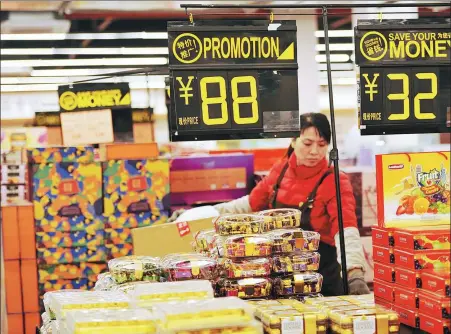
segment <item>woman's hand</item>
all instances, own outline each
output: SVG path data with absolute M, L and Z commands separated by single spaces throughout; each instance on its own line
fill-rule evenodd
M 348 271 L 348 280 L 349 294 L 352 295 L 358 295 L 369 294 L 370 292 L 369 288 L 368 287 L 364 278 L 364 273 L 362 269 L 358 268 L 355 268 Z

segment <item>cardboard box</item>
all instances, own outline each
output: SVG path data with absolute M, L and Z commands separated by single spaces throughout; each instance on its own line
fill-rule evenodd
M 22 300 L 22 286 L 20 264 L 19 260 L 4 260 L 5 285 L 6 305 L 6 309 L 7 313 L 23 313 Z
M 418 308 L 419 304 L 418 296 L 416 290 L 407 290 L 405 287 L 401 286 L 395 284 L 393 288 L 394 302 L 395 305 L 398 305 L 405 308 L 410 310 L 414 310 Z
M 39 283 L 44 283 L 48 281 L 54 281 L 59 279 L 70 280 L 75 280 L 79 278 L 86 278 L 92 282 L 96 282 L 99 274 L 108 270 L 107 263 L 94 263 L 84 262 L 82 263 L 67 264 L 47 265 L 40 265 L 38 269 L 38 279 Z
M 393 266 L 391 265 L 386 265 L 381 263 L 375 262 L 374 265 L 374 278 L 377 279 L 390 283 L 394 283 L 395 281 L 395 271 Z
M 158 144 L 154 142 L 152 143 L 138 143 L 110 144 L 106 145 L 106 160 L 127 159 L 151 159 L 159 157 Z
M 397 314 L 398 312 L 399 319 L 401 323 L 410 327 L 417 328 L 419 328 L 420 325 L 419 318 L 417 310 L 410 310 L 395 304 L 394 304 L 392 308 Z
M 82 279 L 68 280 L 62 279 L 46 281 L 45 283 L 39 283 L 38 288 L 41 296 L 47 292 L 51 291 L 71 289 L 83 290 L 87 290 L 90 286 L 89 282 L 87 278 L 80 278 Z
M 389 265 L 395 263 L 395 260 L 394 251 L 392 247 L 385 247 L 373 246 L 373 258 L 375 262 L 377 262 Z
M 420 329 L 428 333 L 435 333 L 439 334 L 446 333 L 450 333 L 451 331 L 451 320 L 445 320 L 432 317 L 421 313 L 419 314 L 420 322 Z
M 447 250 L 451 249 L 451 230 L 449 226 L 432 226 L 428 227 L 415 227 L 395 229 L 393 233 L 396 248 L 403 249 L 410 251 L 439 250 Z
M 37 311 L 36 313 L 25 313 L 25 334 L 35 334 L 36 332 L 36 328 L 40 327 L 41 323 L 41 319 L 40 315 Z
M 125 244 L 109 244 L 105 246 L 106 248 L 107 253 L 106 258 L 108 260 L 112 260 L 110 259 L 121 257 L 133 255 L 133 244 L 129 243 L 131 244 L 123 243 Z
M 193 252 L 192 245 L 194 241 L 194 235 L 201 230 L 213 228 L 212 218 L 208 218 L 182 223 L 167 223 L 162 225 L 133 229 L 132 233 L 134 252 L 135 255 L 144 255 L 161 257 L 172 253 L 189 252 Z
M 18 313 L 20 314 L 7 314 L 7 322 L 8 334 L 23 334 L 24 332 L 24 318 L 22 313 Z M 3 330 L 3 325 L 2 328 Z
M 451 203 L 450 188 L 450 152 L 441 152 L 407 153 L 376 155 L 376 172 L 378 208 L 378 225 L 386 227 L 406 227 L 415 226 L 450 225 L 450 207 Z
M 18 222 L 19 228 L 20 250 L 20 259 L 36 259 L 35 233 L 34 216 L 34 211 L 32 203 L 26 202 L 18 205 Z
M 90 249 L 95 249 L 99 246 L 104 245 L 105 231 L 101 230 L 95 231 L 89 231 L 63 232 L 59 231 L 53 232 L 36 232 L 36 248 L 47 248 L 84 247 L 84 246 Z
M 439 319 L 451 319 L 451 300 L 449 297 L 445 297 L 427 292 L 422 291 L 418 294 L 419 304 L 419 312 L 433 317 Z
M 382 280 L 375 279 L 374 282 L 374 295 L 375 297 L 383 299 L 391 303 L 394 301 L 394 286 L 393 284 L 381 281 Z
M 422 284 L 421 281 L 419 272 L 401 267 L 397 266 L 396 268 L 395 266 L 395 280 L 397 284 L 397 285 L 405 287 L 407 289 L 413 289 L 420 288 Z
M 93 262 L 102 262 L 106 261 L 106 256 L 107 250 L 105 246 L 99 246 L 94 250 L 86 247 L 68 248 L 37 248 L 37 258 L 38 264 L 61 264 L 70 263 Z
M 19 226 L 18 225 L 18 213 L 17 206 L 11 205 L 1 207 L 2 217 L 2 248 L 4 260 L 16 260 L 20 258 Z
M 372 226 L 372 237 L 373 245 L 377 246 L 386 247 L 393 247 L 394 245 L 393 231 L 394 230 L 376 226 Z
M 396 265 L 412 270 L 450 270 L 451 266 L 451 255 L 449 250 L 439 250 L 441 251 L 433 250 L 425 252 L 410 252 L 398 249 L 394 250 L 395 261 Z
M 112 245 L 131 244 L 132 242 L 132 229 L 128 228 L 124 228 L 116 229 L 106 228 L 105 231 L 105 245 Z
M 2 164 L 0 168 L 1 171 L 0 176 L 1 180 L 1 184 L 24 184 L 28 183 L 28 179 L 27 166 L 26 164 L 13 165 L 9 164 Z
M 23 307 L 24 312 L 27 313 L 39 312 L 39 307 L 38 284 L 38 273 L 36 260 L 21 260 L 21 278 L 23 283 L 22 285 Z
M 421 281 L 421 287 L 426 291 L 437 294 L 443 296 L 451 297 L 451 288 L 450 290 L 451 275 L 450 271 L 446 270 L 440 270 L 442 271 L 424 272 L 424 271 L 420 273 Z
M 9 204 L 14 205 L 19 202 L 23 201 L 28 200 L 28 191 L 26 186 L 24 185 L 9 184 L 7 185 L 1 185 L 0 187 L 1 203 L 3 207 L 3 205 L 7 205 Z
M 89 163 L 94 162 L 94 147 L 86 147 L 80 146 L 78 147 L 56 147 L 34 148 L 27 151 L 28 161 L 29 163 L 40 164 L 52 163 L 69 162 Z

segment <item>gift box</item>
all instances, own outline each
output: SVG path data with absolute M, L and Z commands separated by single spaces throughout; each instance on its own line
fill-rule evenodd
M 99 246 L 103 245 L 105 236 L 105 231 L 102 230 L 94 231 L 94 233 L 90 233 L 86 231 L 66 232 L 57 231 L 55 232 L 36 232 L 36 242 L 37 248 L 57 248 L 76 247 L 80 247 L 85 246 L 90 249 L 95 249 Z
M 0 168 L 0 172 L 1 184 L 24 184 L 28 183 L 28 179 L 27 166 L 26 164 L 20 164 L 16 165 L 10 164 L 2 164 Z
M 428 315 L 438 319 L 451 319 L 451 298 L 442 296 L 435 294 L 423 291 L 418 293 L 419 304 L 418 308 L 420 313 Z
M 420 274 L 421 280 L 421 288 L 429 292 L 431 292 L 441 296 L 451 297 L 450 280 L 451 282 L 450 274 L 450 270 L 441 270 L 435 271 L 430 272 L 426 271 L 422 271 Z
M 378 305 L 382 306 L 388 309 L 393 309 L 394 304 L 393 306 L 392 302 L 390 302 L 382 298 L 378 297 L 374 297 L 375 304 Z
M 420 326 L 420 321 L 419 316 L 417 310 L 415 310 L 407 309 L 398 305 L 394 304 L 392 308 L 398 315 L 401 323 L 407 326 L 415 328 L 419 328 Z
M 65 290 L 70 289 L 83 290 L 87 290 L 93 288 L 93 284 L 89 284 L 88 278 L 82 278 L 80 279 L 64 279 L 50 280 L 43 283 L 39 283 L 39 289 L 41 297 L 45 293 L 51 291 Z
M 402 267 L 395 267 L 395 280 L 397 284 L 397 285 L 402 286 L 408 289 L 413 289 L 420 288 L 422 284 L 421 282 L 420 273 L 416 271 L 407 269 Z
M 394 283 L 396 279 L 395 270 L 393 266 L 389 265 L 385 265 L 381 263 L 375 262 L 374 265 L 374 278 L 377 279 L 387 282 L 392 283 Z
M 27 151 L 27 156 L 28 162 L 36 164 L 54 163 L 67 162 L 72 162 L 89 163 L 94 162 L 95 154 L 93 147 L 83 147 L 56 147 L 34 148 Z
M 377 193 L 378 205 L 378 225 L 385 227 L 399 227 L 443 225 L 450 226 L 450 207 L 451 203 L 450 194 L 450 152 L 442 152 L 407 153 L 376 155 L 376 164 Z
M 402 250 L 396 249 L 394 251 L 395 258 L 395 262 L 397 266 L 401 266 L 408 269 L 415 270 L 450 270 L 450 263 L 451 255 L 449 250 L 438 251 L 418 252 L 410 252 Z
M 117 228 L 119 229 L 106 228 L 105 231 L 105 245 L 115 245 L 128 244 L 132 244 L 132 236 L 131 229 L 129 228 Z
M 80 264 L 80 265 L 82 272 L 82 277 L 86 277 L 91 282 L 96 282 L 97 280 L 97 276 L 102 273 L 108 271 L 108 267 L 107 263 L 100 263 L 84 262 Z
M 40 265 L 38 268 L 38 275 L 39 283 L 44 283 L 50 281 L 61 279 L 68 280 L 75 280 L 81 278 L 86 278 L 92 282 L 97 282 L 97 276 L 101 273 L 107 271 L 107 263 L 94 263 L 84 262 L 82 263 L 61 264 L 53 265 Z
M 373 260 L 380 263 L 389 265 L 395 263 L 395 260 L 394 251 L 392 247 L 385 247 L 373 246 Z
M 18 202 L 23 201 L 28 199 L 28 194 L 27 187 L 23 185 L 9 184 L 7 185 L 1 185 L 0 190 L 1 203 L 2 205 L 7 204 L 12 204 Z
M 388 228 L 380 227 L 376 226 L 372 226 L 372 244 L 376 246 L 386 247 L 393 247 L 395 243 L 394 241 L 393 234 L 393 230 Z
M 106 256 L 107 260 L 120 257 L 133 255 L 133 244 L 109 244 L 105 246 L 106 248 Z
M 397 250 L 398 249 L 404 249 L 408 251 L 433 250 L 450 250 L 451 231 L 450 226 L 432 226 L 427 228 L 421 227 L 416 227 L 397 229 L 393 233 Z
M 394 301 L 394 285 L 377 279 L 375 279 L 373 283 L 374 289 L 374 296 L 385 300 L 391 303 Z
M 62 264 L 69 263 L 92 262 L 102 262 L 106 261 L 107 251 L 106 246 L 100 246 L 93 250 L 86 247 L 68 248 L 37 248 L 37 260 L 38 264 Z
M 420 324 L 420 329 L 428 333 L 446 334 L 451 332 L 451 320 L 445 320 L 432 317 L 421 313 L 419 314 Z
M 405 308 L 412 310 L 417 309 L 419 304 L 418 296 L 416 290 L 408 290 L 404 287 L 402 286 L 394 285 L 393 289 L 394 301 L 394 305 L 398 305 Z

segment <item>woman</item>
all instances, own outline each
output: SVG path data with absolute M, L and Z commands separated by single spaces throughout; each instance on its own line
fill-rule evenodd
M 323 275 L 324 279 L 322 292 L 325 296 L 343 295 L 343 285 L 341 277 L 337 205 L 333 170 L 328 164 L 326 157 L 331 137 L 331 131 L 329 121 L 325 115 L 318 113 L 308 113 L 301 116 L 301 125 L 300 136 L 292 141 L 285 158 L 275 165 L 270 172 L 252 191 L 249 195 L 230 202 L 219 204 L 213 207 L 221 214 L 244 213 L 256 212 L 270 208 L 296 208 L 302 210 L 301 229 L 317 231 L 321 234 L 321 241 L 319 251 L 321 256 L 319 272 Z M 349 294 L 368 294 L 369 290 L 364 279 L 365 259 L 356 220 L 355 209 L 355 200 L 350 182 L 346 174 L 340 173 L 340 182 L 343 218 L 345 236 Z

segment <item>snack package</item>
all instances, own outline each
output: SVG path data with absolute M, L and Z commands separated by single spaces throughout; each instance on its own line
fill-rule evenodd
M 373 283 L 374 285 L 374 296 L 385 300 L 391 303 L 394 301 L 394 285 L 390 283 L 384 282 L 377 279 L 375 279 Z
M 268 278 L 245 278 L 237 280 L 227 279 L 220 279 L 217 283 L 217 295 L 224 297 L 238 297 L 243 299 L 256 298 L 261 298 L 270 297 L 272 290 L 272 281 Z
M 395 269 L 393 266 L 382 264 L 383 263 L 374 262 L 374 278 L 391 283 L 394 283 L 396 280 L 396 274 Z
M 417 294 L 416 290 L 408 290 L 404 287 L 403 286 L 399 286 L 395 284 L 393 287 L 394 305 L 396 305 L 409 309 L 417 309 L 419 304 L 418 294 Z
M 329 312 L 330 328 L 332 333 L 345 333 L 356 334 L 371 330 L 371 332 L 376 334 L 399 333 L 399 317 L 395 312 L 379 308 L 377 309 L 371 309 L 367 310 L 365 309 L 345 311 L 335 310 Z
M 135 281 L 146 281 L 159 282 L 165 280 L 165 275 L 159 258 L 147 256 L 128 256 L 110 260 L 108 263 L 108 267 L 112 277 L 116 282 L 118 284 Z
M 196 279 L 215 280 L 219 274 L 219 270 L 217 261 L 209 257 L 200 254 L 192 253 L 181 253 L 177 254 L 171 254 L 162 260 L 162 264 L 169 281 L 179 281 Z
M 420 329 L 428 333 L 450 333 L 451 331 L 451 320 L 445 320 L 438 318 L 436 318 L 420 313 L 419 314 Z
M 209 252 L 211 249 L 215 234 L 216 236 L 216 232 L 213 228 L 209 230 L 202 230 L 197 232 L 194 237 L 195 243 L 195 251 L 201 253 L 205 252 Z
M 283 208 L 285 209 L 272 209 L 259 212 L 258 215 L 264 216 L 266 225 L 269 230 L 281 229 L 286 228 L 293 228 L 301 226 L 301 211 L 294 209 L 289 209 Z
M 373 261 L 378 262 L 389 265 L 395 263 L 394 249 L 391 247 L 385 247 L 373 246 Z
M 420 287 L 426 291 L 442 296 L 451 297 L 450 281 L 451 281 L 450 275 L 450 271 L 446 270 L 440 270 L 438 271 L 434 271 L 430 272 L 426 271 L 423 271 L 419 274 L 421 278 L 421 285 Z
M 398 285 L 403 286 L 408 289 L 414 289 L 419 288 L 423 285 L 422 284 L 420 276 L 420 272 L 419 272 L 401 267 L 396 266 L 398 267 L 395 267 L 395 281 Z
M 224 248 L 224 253 L 225 257 L 231 258 L 252 257 L 266 257 L 271 255 L 273 243 L 270 238 L 264 235 L 238 235 L 234 236 L 225 237 L 222 241 L 222 245 Z
M 420 322 L 417 310 L 413 310 L 404 308 L 397 305 L 393 305 L 392 309 L 398 314 L 400 322 L 401 323 L 414 328 L 419 328 L 420 324 Z
M 90 249 L 86 247 L 66 248 L 37 248 L 36 251 L 37 262 L 40 266 L 40 264 L 63 264 L 70 263 L 93 262 L 102 262 L 106 260 L 106 250 L 105 246 L 99 246 L 94 249 Z
M 272 270 L 274 274 L 281 275 L 287 275 L 299 272 L 312 271 L 317 271 L 319 268 L 320 258 L 320 254 L 316 252 L 306 252 L 298 254 L 290 255 L 277 255 L 273 256 L 272 261 Z
M 50 147 L 34 148 L 27 151 L 27 159 L 29 163 L 40 164 L 51 163 L 68 162 L 72 162 L 89 163 L 95 161 L 95 153 L 93 147 L 85 146 L 87 147 L 79 146 L 74 147 Z
M 451 266 L 451 254 L 449 250 L 437 250 L 433 251 L 421 252 L 410 252 L 402 250 L 396 249 L 394 250 L 395 262 L 397 266 L 401 266 L 408 269 L 415 270 L 450 270 Z
M 399 229 L 395 229 L 393 234 L 397 248 L 403 249 L 409 251 L 436 250 L 447 250 L 451 249 L 451 231 L 450 226 L 431 226 L 429 227 L 412 227 Z
M 302 273 L 280 277 L 274 279 L 274 292 L 277 297 L 289 296 L 299 294 L 308 294 L 321 292 L 323 278 L 321 274 L 313 272 L 306 272 Z
M 271 261 L 267 258 L 251 258 L 249 259 L 241 259 L 237 260 L 225 259 L 223 264 L 223 268 L 221 276 L 232 279 L 250 278 L 259 277 L 266 277 L 270 276 L 271 272 Z
M 273 254 L 279 254 L 297 252 L 304 252 L 317 251 L 319 246 L 320 240 L 320 234 L 316 232 L 310 231 L 305 231 L 301 229 L 281 229 L 277 230 L 274 230 L 268 233 L 271 238 L 273 242 Z
M 219 235 L 223 236 L 234 235 L 239 235 L 260 234 L 268 231 L 264 223 L 265 221 L 263 217 L 251 214 L 235 214 L 233 215 L 229 215 L 221 216 L 216 219 L 215 224 L 216 231 Z
M 420 313 L 431 316 L 438 319 L 451 319 L 451 300 L 449 297 L 445 297 L 434 294 L 427 292 L 419 292 L 418 294 L 419 304 L 418 308 Z
M 392 247 L 395 245 L 395 241 L 393 235 L 393 230 L 389 228 L 380 227 L 376 226 L 371 226 L 372 232 L 372 244 L 377 246 L 386 247 Z
M 450 222 L 449 218 L 451 201 L 450 196 L 450 152 L 442 152 L 408 153 L 376 155 L 376 169 L 378 208 L 378 225 L 385 227 L 399 227 L 445 225 L 449 228 Z
M 301 311 L 293 308 L 285 310 L 270 310 L 272 308 L 262 311 L 261 319 L 266 333 L 271 334 L 276 334 L 289 332 L 294 333 L 300 333 L 305 334 L 310 333 L 325 334 L 327 331 L 327 316 L 318 309 L 314 309 Z
M 67 290 L 53 291 L 46 292 L 43 296 L 43 303 L 45 310 L 45 312 L 50 320 L 55 320 L 56 318 L 55 312 L 53 311 L 51 306 L 50 303 L 50 299 L 51 295 L 58 294 L 64 294 L 79 293 L 79 290 L 73 289 L 65 289 Z
M 144 285 L 153 284 L 153 282 L 145 281 L 136 281 L 134 282 L 125 283 L 118 285 L 117 284 L 111 287 L 111 290 L 124 292 L 125 293 L 132 296 L 135 290 L 138 285 Z
M 165 330 L 164 334 L 165 333 L 170 334 L 219 334 L 223 333 L 232 334 L 263 334 L 262 324 L 260 322 L 253 320 L 241 325 L 230 325 L 232 326 L 225 325 L 218 327 L 213 324 L 195 324 L 197 325 L 189 324 L 183 325 L 177 329 L 169 330 Z
M 113 289 L 113 287 L 117 286 L 116 282 L 111 275 L 112 274 L 108 272 L 99 275 L 97 280 L 95 283 L 94 290 L 97 291 L 109 291 Z
M 95 249 L 99 246 L 104 244 L 105 233 L 102 229 L 97 231 L 93 231 L 93 233 L 88 233 L 87 231 L 65 232 L 58 231 L 54 232 L 36 232 L 36 242 L 37 248 L 53 248 L 80 247 L 85 246 L 90 249 Z

